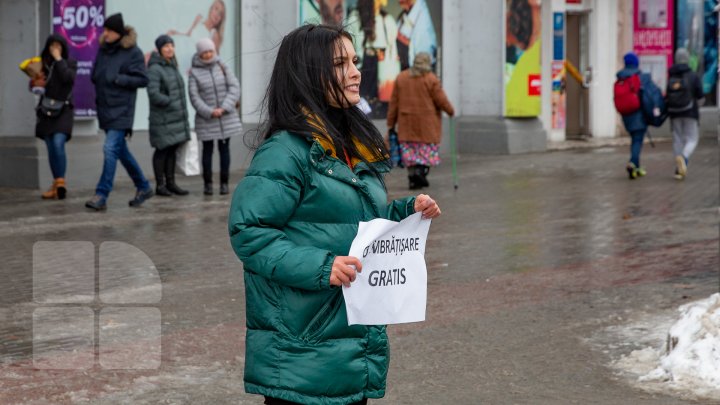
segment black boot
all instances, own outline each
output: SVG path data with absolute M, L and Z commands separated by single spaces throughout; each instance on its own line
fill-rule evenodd
M 422 189 L 422 181 L 419 175 L 418 166 L 411 166 L 407 168 L 408 171 L 409 189 L 412 190 Z
M 428 166 L 422 165 L 418 165 L 418 174 L 420 182 L 422 187 L 428 187 L 429 183 L 426 176 L 428 175 L 430 171 L 430 167 Z
M 203 174 L 204 186 L 203 190 L 203 194 L 206 195 L 213 195 L 213 191 L 212 172 L 210 171 L 205 171 L 204 169 Z
M 155 194 L 159 196 L 172 196 L 172 194 L 165 184 L 164 179 L 156 179 L 157 186 L 156 187 L 156 192 Z
M 165 178 L 167 182 L 167 188 L 171 193 L 179 195 L 187 195 L 191 193 L 186 190 L 181 189 L 175 182 L 175 164 L 176 160 L 175 156 L 175 151 L 177 148 L 176 146 L 168 155 L 165 164 Z
M 165 176 L 161 173 L 157 173 L 156 171 L 156 190 L 155 194 L 159 196 L 172 196 L 172 194 L 168 189 L 166 185 L 166 181 Z
M 155 149 L 152 162 L 153 164 L 153 169 L 156 181 L 156 190 L 155 194 L 159 196 L 172 196 L 171 192 L 167 189 L 166 184 L 165 171 L 167 156 L 167 150 L 163 150 Z

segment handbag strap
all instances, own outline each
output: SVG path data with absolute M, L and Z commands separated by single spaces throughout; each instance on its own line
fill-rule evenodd
M 56 62 L 53 62 L 49 69 L 48 77 L 46 81 L 46 86 L 48 82 L 49 83 L 50 83 Z M 63 102 L 63 104 L 68 105 L 70 104 L 70 99 L 72 96 L 73 89 L 72 86 L 70 90 L 68 93 Z M 41 100 L 40 103 L 45 97 L 44 93 L 41 97 Z

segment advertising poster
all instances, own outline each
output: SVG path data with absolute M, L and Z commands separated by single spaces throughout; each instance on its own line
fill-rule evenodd
M 105 0 L 53 0 L 53 13 L 52 18 L 53 32 L 63 36 L 68 43 L 70 57 L 77 59 L 77 74 L 73 89 L 73 100 L 75 108 L 74 113 L 75 117 L 96 117 L 95 96 L 94 86 L 91 81 L 91 75 L 95 58 L 99 45 L 98 41 L 103 29 Z
M 147 61 L 155 48 L 154 41 L 160 34 L 169 34 L 174 40 L 177 61 L 187 90 L 188 74 L 196 48 L 196 43 L 203 38 L 210 38 L 215 42 L 219 57 L 234 72 L 238 72 L 239 58 L 236 49 L 236 36 L 237 18 L 236 1 L 212 0 L 107 0 L 107 15 L 122 12 L 125 24 L 131 26 L 136 30 L 138 45 L 145 55 Z M 146 129 L 148 125 L 149 106 L 147 92 L 142 89 L 138 91 L 135 118 L 135 129 Z M 194 111 L 188 98 L 189 125 L 194 126 Z
M 640 69 L 651 74 L 653 80 L 661 89 L 665 89 L 667 81 L 667 72 L 673 61 L 673 23 L 674 19 L 673 8 L 673 0 L 634 0 L 634 10 L 633 49 L 640 59 Z
M 504 74 L 505 101 L 504 112 L 505 117 L 536 117 L 540 115 L 541 109 L 541 99 L 540 95 L 541 83 L 541 31 L 540 0 L 506 0 L 505 16 L 506 20 L 506 29 L 505 42 L 506 54 Z
M 702 79 L 703 91 L 706 96 L 706 105 L 717 105 L 718 37 L 718 13 L 713 11 L 718 2 L 718 0 L 677 0 L 677 16 L 678 26 L 676 32 L 676 46 L 686 48 L 690 55 L 690 67 L 698 73 Z
M 551 67 L 552 87 L 551 103 L 552 103 L 551 121 L 553 129 L 565 129 L 566 125 L 566 92 L 564 50 L 564 13 L 557 12 L 553 14 L 553 59 Z
M 438 72 L 439 46 L 441 42 L 442 0 L 299 0 L 299 24 L 307 23 L 342 24 L 353 35 L 356 54 L 360 60 L 358 67 L 361 71 L 362 77 L 360 93 L 372 109 L 371 118 L 380 119 L 386 117 L 388 103 L 391 97 L 395 78 L 403 70 L 411 66 L 416 52 L 426 52 L 431 55 L 436 74 Z

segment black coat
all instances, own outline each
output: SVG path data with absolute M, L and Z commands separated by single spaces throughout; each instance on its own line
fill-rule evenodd
M 58 100 L 65 100 L 69 98 L 70 104 L 65 106 L 61 114 L 57 117 L 51 118 L 41 114 L 37 114 L 36 129 L 35 133 L 36 137 L 43 139 L 47 136 L 57 133 L 66 133 L 68 141 L 71 138 L 74 118 L 74 107 L 72 103 L 72 92 L 77 70 L 77 61 L 68 57 L 68 48 L 65 39 L 57 34 L 52 34 L 48 38 L 41 54 L 45 76 L 47 80 L 45 87 L 45 97 L 52 98 Z M 55 61 L 51 56 L 49 52 L 49 45 L 54 42 L 62 44 L 61 61 Z
M 674 64 L 669 70 L 669 76 L 679 76 L 688 75 L 688 80 L 694 101 L 693 103 L 693 107 L 689 110 L 679 113 L 670 114 L 670 118 L 680 118 L 685 117 L 690 118 L 699 119 L 699 109 L 698 100 L 704 97 L 702 83 L 698 75 L 686 64 Z
M 136 45 L 137 34 L 132 27 L 126 26 L 127 35 L 113 43 L 105 43 L 101 37 L 101 45 L 96 58 L 91 80 L 95 83 L 97 114 L 100 128 L 104 130 L 114 129 L 131 131 L 134 118 L 137 89 L 148 85 L 143 53 Z

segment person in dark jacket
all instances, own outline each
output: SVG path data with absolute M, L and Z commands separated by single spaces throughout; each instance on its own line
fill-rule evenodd
M 43 98 L 50 98 L 63 103 L 62 112 L 56 117 L 51 117 L 44 114 L 38 109 L 36 127 L 36 137 L 44 140 L 47 146 L 49 162 L 54 181 L 50 189 L 42 194 L 42 199 L 64 199 L 66 195 L 66 188 L 65 177 L 67 162 L 65 151 L 65 143 L 71 139 L 74 116 L 74 109 L 72 101 L 72 94 L 77 68 L 77 62 L 69 57 L 67 44 L 64 38 L 58 34 L 51 34 L 47 39 L 41 55 L 43 73 L 46 77 L 45 90 Z
M 157 51 L 151 54 L 148 64 L 149 85 L 147 89 L 150 107 L 149 124 L 149 136 L 151 145 L 156 149 L 153 155 L 153 167 L 156 180 L 156 194 L 161 196 L 182 195 L 187 195 L 188 191 L 181 188 L 175 183 L 175 174 L 176 152 L 179 146 L 190 139 L 190 133 L 184 83 L 176 62 L 174 43 L 171 37 L 167 35 L 160 35 L 155 42 Z
M 646 175 L 646 170 L 640 166 L 640 156 L 644 139 L 648 125 L 642 111 L 642 107 L 639 110 L 633 113 L 622 116 L 622 120 L 626 130 L 630 135 L 632 139 L 630 151 L 631 155 L 630 160 L 626 166 L 627 173 L 630 179 L 635 179 Z M 631 52 L 624 55 L 624 59 L 625 67 L 616 74 L 618 79 L 626 79 L 634 75 L 639 75 L 641 86 L 640 92 L 649 85 L 652 79 L 650 75 L 642 72 L 639 68 L 639 59 L 635 53 Z
M 388 204 L 383 177 L 391 169 L 382 134 L 356 105 L 360 100 L 360 74 L 351 35 L 340 27 L 320 25 L 305 25 L 286 35 L 282 40 L 266 94 L 267 117 L 258 133 L 259 147 L 245 176 L 234 192 L 228 223 L 232 248 L 244 264 L 247 328 L 244 382 L 246 392 L 265 395 L 265 404 L 359 404 L 384 396 L 389 362 L 388 340 L 385 326 L 349 325 L 341 286 L 351 284 L 362 267 L 359 258 L 347 256 L 360 222 L 383 218 L 399 221 L 418 211 L 430 219 L 442 214 L 437 204 L 427 194 L 396 200 Z
M 673 138 L 673 149 L 676 163 L 675 178 L 682 181 L 687 174 L 689 160 L 699 141 L 699 100 L 704 97 L 701 79 L 689 66 L 689 52 L 684 48 L 678 48 L 675 53 L 674 64 L 669 70 L 669 79 L 666 91 L 666 104 L 668 108 L 668 114 L 671 119 L 671 123 Z
M 135 158 L 128 148 L 126 137 L 132 134 L 137 89 L 148 85 L 143 53 L 136 45 L 137 35 L 133 27 L 125 26 L 121 13 L 108 16 L 104 24 L 104 31 L 100 39 L 101 44 L 96 57 L 92 78 L 96 92 L 97 116 L 100 128 L 107 132 L 103 149 L 104 155 L 103 171 L 95 191 L 95 196 L 84 205 L 89 208 L 97 210 L 105 210 L 107 199 L 112 189 L 118 159 L 122 163 L 134 183 L 137 190 L 135 197 L 128 202 L 130 206 L 137 207 L 155 194 Z

